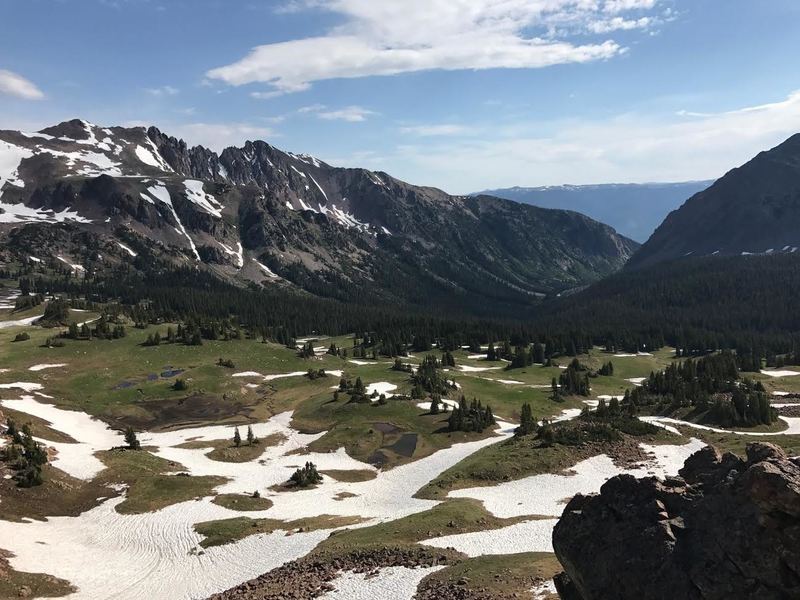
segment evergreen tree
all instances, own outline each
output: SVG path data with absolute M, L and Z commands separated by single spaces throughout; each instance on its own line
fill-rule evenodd
M 141 445 L 134 430 L 131 426 L 127 426 L 124 437 L 128 449 L 133 450 L 140 450 Z
M 521 407 L 520 425 L 515 430 L 515 436 L 521 436 L 530 434 L 536 431 L 537 426 L 532 414 L 532 410 L 530 404 L 526 403 Z
M 235 428 L 233 439 L 233 442 L 235 447 L 240 447 L 242 441 L 240 433 L 237 426 Z

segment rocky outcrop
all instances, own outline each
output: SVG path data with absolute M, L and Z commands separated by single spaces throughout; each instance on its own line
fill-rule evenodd
M 655 478 L 636 479 L 624 474 L 604 483 L 599 495 L 576 496 L 568 503 L 553 535 L 553 547 L 565 571 L 555 579 L 562 600 L 638 599 L 662 600 L 721 600 L 725 599 L 780 600 L 800 597 L 800 460 L 788 458 L 782 449 L 767 443 L 749 443 L 746 459 L 708 447 L 689 457 L 678 477 L 662 481 Z

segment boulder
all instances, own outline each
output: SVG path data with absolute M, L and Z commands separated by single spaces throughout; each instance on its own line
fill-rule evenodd
M 707 447 L 687 459 L 680 477 L 662 481 L 655 478 L 636 479 L 625 474 L 607 481 L 597 495 L 574 497 L 567 505 L 553 535 L 553 546 L 565 572 L 556 578 L 556 586 L 563 600 L 637 599 L 664 600 L 679 598 L 689 600 L 780 600 L 800 597 L 800 466 L 775 445 L 763 443 L 748 444 L 746 460 Z

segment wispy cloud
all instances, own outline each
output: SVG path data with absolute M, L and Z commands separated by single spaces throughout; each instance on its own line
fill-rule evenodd
M 33 100 L 44 99 L 44 94 L 34 83 L 12 71 L 0 69 L 0 94 L 8 95 L 24 99 Z
M 462 135 L 469 132 L 471 129 L 463 125 L 455 124 L 429 124 L 427 125 L 408 126 L 400 128 L 401 133 L 424 137 L 451 136 Z
M 519 123 L 504 128 L 495 126 L 483 128 L 481 137 L 452 136 L 422 143 L 403 144 L 384 154 L 381 167 L 400 177 L 412 178 L 417 183 L 437 185 L 455 193 L 464 193 L 481 189 L 522 185 L 543 185 L 569 183 L 635 182 L 697 180 L 715 178 L 742 164 L 759 152 L 774 146 L 800 130 L 800 90 L 782 100 L 718 113 L 689 112 L 665 117 L 630 113 L 600 120 L 580 119 Z
M 168 85 L 164 85 L 164 86 L 152 88 L 146 88 L 146 92 L 151 95 L 157 97 L 170 96 L 174 96 L 179 94 L 179 90 L 172 86 Z
M 324 120 L 333 120 L 349 122 L 365 122 L 369 117 L 377 114 L 376 112 L 357 105 L 353 105 L 337 109 L 331 109 L 323 104 L 314 104 L 297 109 L 297 114 L 313 114 L 318 118 Z
M 304 10 L 326 10 L 341 16 L 344 23 L 333 28 L 325 35 L 258 46 L 241 60 L 209 71 L 206 76 L 235 86 L 253 83 L 267 83 L 270 89 L 253 93 L 258 98 L 271 98 L 282 94 L 306 90 L 315 82 L 330 79 L 389 75 L 435 69 L 450 70 L 508 68 L 538 68 L 567 63 L 583 63 L 611 58 L 626 50 L 616 41 L 607 39 L 586 43 L 574 41 L 568 37 L 575 32 L 603 34 L 613 31 L 646 27 L 651 16 L 643 12 L 654 10 L 660 0 L 383 0 L 294 0 L 281 6 L 286 13 Z

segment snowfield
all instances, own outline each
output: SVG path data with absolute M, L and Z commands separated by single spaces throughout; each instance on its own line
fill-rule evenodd
M 777 378 L 787 377 L 800 375 L 800 372 L 796 371 L 786 370 L 761 370 L 760 372 L 765 375 L 772 377 Z
M 603 454 L 580 462 L 566 472 L 559 474 L 542 474 L 489 487 L 467 488 L 450 492 L 449 497 L 472 498 L 482 501 L 487 509 L 497 517 L 506 518 L 526 516 L 560 516 L 567 500 L 577 493 L 587 494 L 597 492 L 605 481 L 619 474 L 628 473 L 638 477 L 674 475 L 683 465 L 685 459 L 706 445 L 693 437 L 687 444 L 676 446 L 650 445 L 641 444 L 644 450 L 654 455 L 654 460 L 634 469 L 623 469 L 614 465 L 612 459 Z
M 448 469 L 479 450 L 510 438 L 516 425 L 499 421 L 493 437 L 455 445 L 385 472 L 351 457 L 341 448 L 334 452 L 308 452 L 308 446 L 326 433 L 305 434 L 291 428 L 292 412 L 284 412 L 251 427 L 259 439 L 278 433 L 281 440 L 247 463 L 217 462 L 207 456 L 217 441 L 232 438 L 232 426 L 212 425 L 172 431 L 139 433 L 140 442 L 157 456 L 181 464 L 179 468 L 194 476 L 215 475 L 226 479 L 215 489 L 215 493 L 251 493 L 256 490 L 274 504 L 268 510 L 243 512 L 215 505 L 210 497 L 199 498 L 145 514 L 123 515 L 115 510 L 124 497 L 108 500 L 76 517 L 54 517 L 42 522 L 0 522 L 2 547 L 14 554 L 9 561 L 16 570 L 42 572 L 68 580 L 79 589 L 74 598 L 201 598 L 236 585 L 306 554 L 331 534 L 332 529 L 286 535 L 284 531 L 254 535 L 226 545 L 201 549 L 195 523 L 239 516 L 288 520 L 321 515 L 358 517 L 364 521 L 351 527 L 364 527 L 393 520 L 434 508 L 440 502 L 413 497 L 416 492 Z M 442 537 L 423 542 L 431 546 L 455 548 L 471 556 L 552 550 L 550 533 L 567 500 L 575 494 L 595 492 L 609 478 L 626 471 L 637 476 L 674 474 L 689 455 L 704 445 L 695 438 L 683 446 L 643 446 L 654 458 L 649 463 L 626 470 L 616 467 L 606 455 L 584 460 L 565 473 L 539 475 L 490 487 L 455 490 L 448 496 L 479 499 L 497 517 L 529 517 L 525 521 L 495 530 Z M 121 434 L 82 412 L 63 410 L 37 400 L 27 393 L 41 394 L 41 383 L 18 382 L 0 385 L 0 389 L 20 390 L 22 398 L 0 400 L 0 405 L 47 420 L 53 428 L 74 438 L 78 443 L 43 442 L 57 451 L 53 465 L 76 477 L 89 480 L 105 468 L 95 452 L 124 444 Z M 422 578 L 438 569 L 383 568 L 375 577 L 346 572 L 333 582 L 334 588 L 325 598 L 356 600 L 363 598 L 410 598 Z M 289 492 L 274 490 L 307 460 L 315 463 L 320 470 L 371 470 L 376 476 L 368 481 L 340 482 L 325 475 L 320 487 Z M 247 370 L 232 376 L 264 379 L 305 375 L 301 372 L 267 375 Z M 391 393 L 395 384 L 376 382 L 368 385 L 368 392 Z M 553 420 L 573 419 L 581 409 L 566 409 Z M 205 447 L 179 448 L 188 440 Z M 42 566 L 42 546 L 47 548 L 46 568 Z M 418 408 L 429 408 L 428 403 L 418 403 Z M 103 565 L 94 570 L 86 565 Z
M 609 479 L 624 472 L 639 477 L 676 475 L 687 457 L 704 446 L 702 442 L 693 438 L 687 444 L 680 446 L 657 446 L 641 445 L 643 449 L 654 455 L 654 459 L 643 465 L 630 469 L 623 469 L 616 466 L 608 456 L 601 455 L 582 461 L 564 473 L 538 475 L 489 487 L 470 488 L 449 492 L 449 497 L 473 498 L 482 501 L 486 509 L 497 517 L 506 518 L 529 516 L 534 517 L 546 516 L 560 517 L 568 500 L 578 493 L 586 494 L 599 492 L 601 486 Z M 521 552 L 552 552 L 552 532 L 558 518 L 545 519 L 539 518 L 498 529 L 459 534 L 426 540 L 421 543 L 437 547 L 452 547 L 471 556 L 479 556 L 487 554 L 511 554 Z
M 199 598 L 231 587 L 291 560 L 302 557 L 331 533 L 331 529 L 288 535 L 283 532 L 251 536 L 234 543 L 199 551 L 200 536 L 193 530 L 194 523 L 243 515 L 290 520 L 323 514 L 361 517 L 367 520 L 357 527 L 394 519 L 432 508 L 439 502 L 412 498 L 415 492 L 450 467 L 480 449 L 510 437 L 513 425 L 501 423 L 494 437 L 452 446 L 415 462 L 384 472 L 349 457 L 344 451 L 293 455 L 324 434 L 304 435 L 290 428 L 291 413 L 283 413 L 252 427 L 258 437 L 280 432 L 286 438 L 276 446 L 266 447 L 259 459 L 241 464 L 213 461 L 205 455 L 211 448 L 175 448 L 183 442 L 226 439 L 232 435 L 231 426 L 211 426 L 139 435 L 142 445 L 155 447 L 155 455 L 178 462 L 193 475 L 220 475 L 229 479 L 217 492 L 250 492 L 257 489 L 275 504 L 266 511 L 242 513 L 213 504 L 210 497 L 177 504 L 158 511 L 137 515 L 121 515 L 114 509 L 124 498 L 109 500 L 77 517 L 55 517 L 44 521 L 16 523 L 0 521 L 0 536 L 4 548 L 12 552 L 11 567 L 24 571 L 42 572 L 42 545 L 48 546 L 46 571 L 79 587 L 74 598 Z M 94 453 L 123 443 L 121 435 L 84 413 L 59 409 L 26 396 L 16 400 L 2 400 L 2 405 L 45 419 L 55 428 L 79 441 L 73 444 L 45 443 L 59 452 L 52 464 L 79 478 L 90 479 L 104 467 Z M 388 570 L 358 586 L 358 578 L 347 576 L 340 580 L 338 592 L 342 598 L 379 597 L 413 588 L 429 571 L 420 569 Z M 268 488 L 283 482 L 307 459 L 322 469 L 375 470 L 375 479 L 357 483 L 338 482 L 326 477 L 322 487 L 281 494 Z M 5 389 L 41 389 L 41 384 L 23 383 L 4 384 Z M 103 565 L 103 569 L 86 569 L 91 565 Z M 354 496 L 341 498 L 342 491 Z
M 394 599 L 398 600 L 412 598 L 420 582 L 428 575 L 445 567 L 438 566 L 425 568 L 390 567 L 382 569 L 374 576 L 364 573 L 346 572 L 332 582 L 335 590 L 324 594 L 318 598 L 326 600 L 363 600 Z

